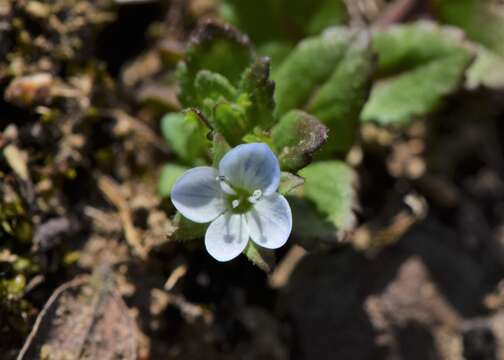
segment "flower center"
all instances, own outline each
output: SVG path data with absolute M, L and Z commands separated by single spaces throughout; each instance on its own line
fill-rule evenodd
M 226 199 L 230 210 L 234 213 L 240 214 L 249 211 L 251 207 L 259 201 L 263 195 L 261 189 L 256 189 L 251 193 L 248 191 L 235 187 L 227 180 L 225 176 L 218 176 L 216 179 L 220 184 L 222 190 L 225 194 Z

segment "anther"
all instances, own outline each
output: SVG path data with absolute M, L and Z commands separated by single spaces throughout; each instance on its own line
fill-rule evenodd
M 254 204 L 258 201 L 259 201 L 262 196 L 262 191 L 258 189 L 253 192 L 253 193 L 248 199 L 249 202 L 253 204 Z

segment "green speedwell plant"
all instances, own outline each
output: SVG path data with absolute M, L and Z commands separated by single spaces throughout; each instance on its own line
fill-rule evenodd
M 174 239 L 187 240 L 205 237 L 205 245 L 211 255 L 219 261 L 230 260 L 243 252 L 256 264 L 267 270 L 273 254 L 271 250 L 284 245 L 291 232 L 293 224 L 290 206 L 283 195 L 302 184 L 302 179 L 294 175 L 310 163 L 313 155 L 326 141 L 328 128 L 314 116 L 295 108 L 275 114 L 275 84 L 270 78 L 270 59 L 256 56 L 247 37 L 230 27 L 206 21 L 194 33 L 189 43 L 184 60 L 177 70 L 180 87 L 179 99 L 186 110 L 168 114 L 162 119 L 161 127 L 167 141 L 180 160 L 179 164 L 166 165 L 160 178 L 160 190 L 163 195 L 170 196 L 178 212 L 174 219 L 178 229 L 173 235 Z
M 437 0 L 433 2 L 433 10 L 443 22 L 460 26 L 474 43 L 468 41 L 461 30 L 433 22 L 418 21 L 384 27 L 372 26 L 363 28 L 344 25 L 349 17 L 343 0 L 288 1 L 284 0 L 262 0 L 249 4 L 235 0 L 220 0 L 219 15 L 248 33 L 256 43 L 258 56 L 246 36 L 230 27 L 207 21 L 197 29 L 189 42 L 184 60 L 178 68 L 180 90 L 179 99 L 185 111 L 166 115 L 162 121 L 162 133 L 181 162 L 166 166 L 161 176 L 160 192 L 169 197 L 174 181 L 191 167 L 210 165 L 217 168 L 221 159 L 231 148 L 248 143 L 266 143 L 278 159 L 284 185 L 280 184 L 279 192 L 285 194 L 285 189 L 294 189 L 287 196 L 292 212 L 292 238 L 307 248 L 316 248 L 325 243 L 333 243 L 354 228 L 356 201 L 356 173 L 343 159 L 358 140 L 359 127 L 366 123 L 396 131 L 435 112 L 450 95 L 464 84 L 470 89 L 480 86 L 502 88 L 503 50 L 498 37 L 503 18 L 491 1 L 463 0 Z M 208 227 L 185 218 L 181 212 L 174 217 L 178 228 L 172 238 L 182 240 L 204 237 Z M 264 268 L 264 248 L 250 240 L 243 253 Z M 480 26 L 483 18 L 492 31 Z

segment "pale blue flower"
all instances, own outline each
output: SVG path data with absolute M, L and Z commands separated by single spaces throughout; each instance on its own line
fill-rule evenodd
M 270 249 L 275 249 L 284 245 L 288 239 L 292 228 L 292 216 L 290 207 L 285 197 L 277 193 L 280 180 L 280 168 L 277 158 L 265 143 L 241 144 L 228 152 L 221 160 L 218 169 L 204 166 L 190 169 L 180 177 L 172 188 L 171 197 L 173 204 L 182 215 L 195 222 L 202 223 L 211 222 L 206 232 L 205 245 L 208 252 L 218 261 L 229 261 L 244 251 L 250 238 L 259 246 Z

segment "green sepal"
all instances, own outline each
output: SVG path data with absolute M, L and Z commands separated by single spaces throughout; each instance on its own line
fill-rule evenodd
M 220 161 L 222 158 L 231 148 L 222 135 L 218 133 L 215 133 L 213 138 L 212 151 L 213 167 L 218 168 Z
M 249 240 L 248 244 L 243 253 L 253 264 L 257 266 L 266 273 L 270 273 L 273 269 L 275 265 L 276 259 L 275 254 L 273 250 L 263 248 L 255 244 L 253 241 Z
M 299 192 L 304 184 L 304 180 L 303 178 L 288 172 L 282 172 L 278 192 L 283 195 L 293 195 Z
M 202 224 L 200 223 L 196 223 L 186 218 L 177 212 L 173 219 L 173 225 L 177 228 L 171 235 L 170 240 L 181 241 L 181 242 L 193 240 L 203 238 L 208 227 L 209 223 Z

